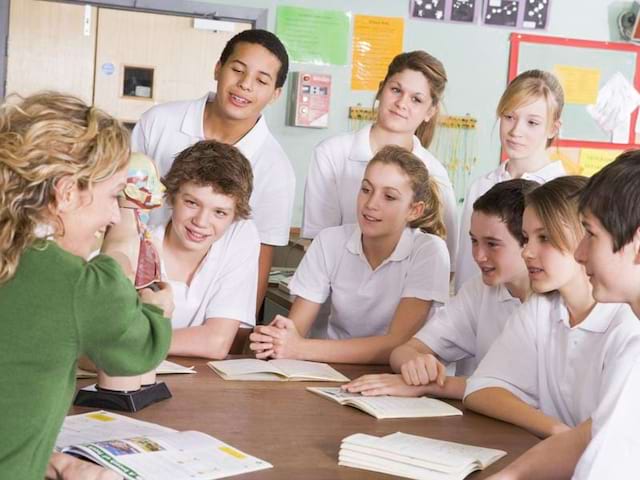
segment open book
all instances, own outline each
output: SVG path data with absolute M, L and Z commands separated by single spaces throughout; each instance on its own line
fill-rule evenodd
M 359 394 L 346 392 L 338 387 L 307 387 L 308 390 L 343 405 L 355 407 L 379 419 L 402 418 L 435 417 L 442 416 L 463 415 L 460 410 L 442 401 L 430 398 L 422 397 L 417 398 L 409 397 L 379 396 L 363 396 Z
M 193 366 L 189 367 L 186 367 L 170 361 L 164 360 L 156 369 L 156 374 L 160 375 L 169 374 L 186 374 L 197 373 Z M 83 369 L 79 367 L 76 370 L 76 379 L 93 378 L 97 377 L 97 373 Z
M 128 480 L 212 480 L 273 467 L 268 463 L 238 450 L 215 438 L 200 432 L 192 431 L 179 432 L 162 426 L 103 411 L 98 411 L 79 415 L 67 416 L 56 442 L 56 450 L 85 458 L 116 472 Z
M 384 437 L 378 437 L 358 433 L 343 439 L 339 454 L 339 465 L 368 470 L 419 480 L 462 480 L 471 473 L 485 468 L 506 455 L 504 451 L 443 441 L 398 432 Z
M 210 367 L 225 380 L 281 381 L 324 381 L 345 382 L 349 379 L 325 363 L 282 359 L 266 361 L 255 359 L 232 359 L 234 360 L 214 361 L 207 362 Z

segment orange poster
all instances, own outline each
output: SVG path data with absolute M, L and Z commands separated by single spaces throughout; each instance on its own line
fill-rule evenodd
M 377 91 L 379 84 L 384 78 L 388 64 L 395 56 L 403 51 L 403 38 L 404 22 L 402 18 L 355 15 L 354 20 L 353 47 L 352 70 L 351 89 L 356 90 L 368 90 Z

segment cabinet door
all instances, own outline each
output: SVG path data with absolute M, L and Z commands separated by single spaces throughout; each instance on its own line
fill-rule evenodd
M 234 32 L 217 32 L 193 29 L 194 18 L 99 8 L 99 26 L 97 35 L 94 104 L 125 122 L 136 122 L 142 113 L 155 104 L 170 101 L 196 98 L 215 88 L 214 67 L 226 42 L 237 32 L 250 28 L 250 24 L 236 23 Z
M 93 99 L 93 85 L 97 8 L 33 0 L 11 0 L 8 40 L 6 94 L 17 93 L 24 96 L 43 90 L 55 90 L 75 95 L 90 104 Z

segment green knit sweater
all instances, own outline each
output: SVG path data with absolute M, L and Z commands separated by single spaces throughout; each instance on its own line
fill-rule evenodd
M 44 248 L 29 248 L 22 256 L 15 276 L 0 287 L 0 479 L 42 480 L 58 433 L 75 391 L 75 374 L 77 358 L 84 353 L 100 368 L 112 375 L 132 375 L 147 372 L 159 364 L 167 354 L 171 337 L 171 324 L 157 307 L 141 303 L 134 288 L 113 259 L 101 255 L 88 262 L 63 250 L 53 242 L 47 242 Z

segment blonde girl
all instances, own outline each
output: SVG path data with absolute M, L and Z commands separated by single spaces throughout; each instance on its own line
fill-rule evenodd
M 412 153 L 398 146 L 388 146 L 381 149 L 367 165 L 357 198 L 357 223 L 327 228 L 315 238 L 290 284 L 291 291 L 296 297 L 288 318 L 279 315 L 270 326 L 259 326 L 250 337 L 250 346 L 259 358 L 288 358 L 332 362 L 375 364 L 388 363 L 393 348 L 409 339 L 422 325 L 435 305 L 444 303 L 448 296 L 449 261 L 445 243 L 441 237 L 444 233 L 437 190 L 422 161 Z M 320 307 L 330 297 L 329 318 L 319 318 Z
M 564 94 L 559 81 L 549 72 L 538 70 L 530 70 L 522 73 L 512 80 L 503 94 L 497 106 L 496 113 L 499 120 L 501 147 L 508 160 L 494 170 L 473 182 L 465 198 L 460 225 L 457 260 L 455 266 L 455 291 L 468 279 L 481 273 L 473 260 L 469 233 L 474 201 L 497 183 L 514 178 L 522 178 L 541 183 L 567 174 L 560 161 L 551 162 L 547 150 L 558 134 L 561 123 L 560 119 L 564 104 Z

